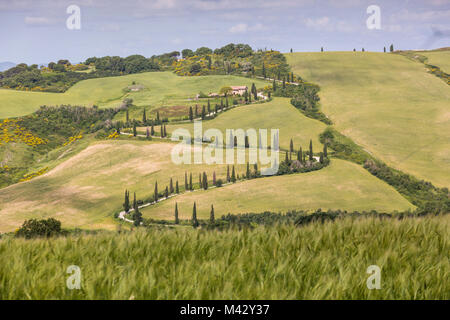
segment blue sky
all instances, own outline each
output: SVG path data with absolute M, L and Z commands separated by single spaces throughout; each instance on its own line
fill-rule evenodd
M 92 56 L 141 54 L 147 56 L 187 48 L 195 49 L 201 46 L 216 48 L 231 42 L 249 44 L 254 48 L 272 48 L 287 52 L 292 48 L 296 51 L 319 51 L 321 46 L 330 51 L 360 49 L 364 47 L 367 51 L 382 51 L 383 47 L 393 43 L 396 49 L 426 49 L 450 46 L 450 0 L 291 0 L 127 0 L 123 1 L 87 0 L 57 1 L 51 0 L 0 0 L 0 36 L 1 40 L 0 61 L 7 61 L 31 63 L 44 63 L 64 58 L 76 63 Z M 81 30 L 69 30 L 66 26 L 67 15 L 66 10 L 71 3 L 81 8 Z M 381 30 L 369 30 L 365 24 L 369 15 L 366 11 L 369 5 L 378 5 L 381 10 Z

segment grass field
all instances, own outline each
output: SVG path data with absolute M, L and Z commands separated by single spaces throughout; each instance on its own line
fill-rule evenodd
M 0 119 L 25 115 L 34 112 L 40 105 L 58 105 L 62 104 L 83 105 L 89 106 L 95 104 L 101 107 L 117 107 L 125 97 L 132 98 L 136 106 L 150 106 L 155 107 L 194 104 L 194 101 L 187 100 L 193 98 L 201 91 L 207 94 L 211 92 L 218 92 L 221 87 L 235 85 L 246 85 L 250 87 L 253 82 L 260 88 L 268 84 L 264 81 L 234 76 L 216 76 L 180 77 L 170 72 L 150 72 L 124 76 L 93 79 L 82 81 L 76 84 L 64 93 L 52 93 L 28 92 L 4 89 L 0 89 Z M 131 85 L 133 81 L 146 87 L 141 91 L 125 93 L 123 89 Z M 136 118 L 142 119 L 142 114 L 136 110 Z
M 226 165 L 177 165 L 172 162 L 170 152 L 175 144 L 171 143 L 129 140 L 92 143 L 85 149 L 77 153 L 62 163 L 53 163 L 57 166 L 48 173 L 32 180 L 0 189 L 0 232 L 11 231 L 20 226 L 25 219 L 49 217 L 54 217 L 62 221 L 67 227 L 104 228 L 109 229 L 114 228 L 116 223 L 113 219 L 113 213 L 120 211 L 125 188 L 137 193 L 138 199 L 145 200 L 153 195 L 156 180 L 161 192 L 168 184 L 172 176 L 174 184 L 178 180 L 181 188 L 184 188 L 184 172 L 192 172 L 194 185 L 198 182 L 198 174 L 204 171 L 208 172 L 208 179 L 212 180 L 212 172 L 216 171 L 217 179 L 226 177 Z M 313 208 L 329 206 L 333 208 L 348 209 L 406 209 L 412 206 L 390 187 L 371 176 L 360 167 L 337 160 L 331 167 L 317 172 L 313 175 L 305 174 L 306 179 L 302 174 L 294 176 L 275 178 L 274 186 L 280 185 L 280 188 L 286 188 L 284 179 L 295 181 L 300 186 L 305 179 L 316 189 L 295 190 L 297 197 L 302 198 Z M 256 189 L 263 187 L 269 180 L 259 179 L 247 182 L 253 184 Z M 285 209 L 290 206 L 278 201 L 279 206 L 265 208 Z M 330 201 L 321 200 L 325 191 L 331 192 Z M 245 174 L 245 165 L 238 165 L 236 169 L 239 174 Z M 342 200 L 349 196 L 353 198 L 356 193 L 362 197 L 346 202 Z M 254 205 L 254 200 L 249 196 L 249 205 Z M 225 194 L 228 189 L 224 188 L 218 193 Z M 299 206 L 294 200 L 292 210 Z M 224 199 L 224 205 L 234 199 Z M 263 206 L 255 206 L 253 210 L 260 210 Z M 369 206 L 370 201 L 374 201 L 373 206 Z M 217 195 L 218 199 L 224 195 Z M 340 204 L 346 204 L 345 208 Z
M 320 85 L 321 108 L 323 112 L 333 120 L 337 129 L 386 163 L 405 172 L 443 187 L 450 187 L 450 115 L 449 111 L 450 87 L 440 79 L 426 72 L 424 66 L 399 55 L 364 52 L 325 52 L 323 53 L 300 53 L 286 54 L 287 59 L 295 72 L 304 78 Z
M 62 238 L 51 240 L 0 239 L 0 299 L 237 299 L 436 299 L 449 300 L 450 294 L 449 271 L 449 220 L 448 216 L 395 220 L 388 219 L 348 218 L 334 222 L 316 223 L 303 227 L 259 227 L 254 230 L 213 232 L 184 228 L 157 230 L 139 230 L 129 233 Z M 70 265 L 79 266 L 81 271 L 81 290 L 68 290 L 65 284 L 69 276 L 66 271 Z M 374 264 L 381 268 L 380 290 L 368 290 L 366 283 L 368 279 L 367 268 Z M 169 312 L 171 318 L 176 318 L 176 310 Z
M 341 160 L 333 159 L 329 167 L 314 172 L 256 179 L 205 191 L 191 192 L 178 196 L 141 210 L 144 216 L 148 218 L 173 220 L 174 215 L 175 201 L 178 205 L 180 218 L 189 220 L 192 216 L 192 209 L 194 200 L 197 204 L 197 214 L 199 218 L 208 219 L 210 213 L 211 205 L 214 205 L 216 217 L 233 213 L 243 213 L 271 211 L 276 212 L 285 212 L 295 209 L 301 210 L 334 209 L 367 211 L 374 210 L 385 212 L 399 211 L 413 209 L 412 205 L 391 187 L 370 174 L 358 165 Z
M 429 51 L 418 52 L 422 55 L 426 56 L 428 59 L 427 63 L 441 68 L 441 70 L 447 73 L 450 73 L 450 49 L 447 50 Z
M 225 139 L 225 129 L 245 129 L 253 128 L 257 130 L 262 129 L 279 129 L 280 148 L 289 149 L 290 140 L 292 137 L 294 144 L 295 151 L 299 149 L 300 144 L 305 152 L 309 145 L 310 138 L 312 139 L 317 152 L 323 148 L 318 139 L 320 133 L 324 131 L 326 126 L 321 122 L 306 117 L 298 110 L 290 104 L 290 99 L 286 98 L 274 98 L 271 102 L 242 106 L 236 108 L 225 112 L 214 119 L 203 122 L 203 132 L 210 128 L 216 128 L 222 131 Z M 179 128 L 184 128 L 189 130 L 193 137 L 193 124 L 189 123 L 174 125 L 167 125 L 167 132 L 169 133 Z M 270 130 L 268 130 L 268 137 L 270 134 Z M 269 139 L 267 144 L 271 145 Z M 155 129 L 159 132 L 159 127 Z

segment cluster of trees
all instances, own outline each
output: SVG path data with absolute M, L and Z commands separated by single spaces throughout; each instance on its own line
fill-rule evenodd
M 16 231 L 15 236 L 18 237 L 23 237 L 29 239 L 39 237 L 44 237 L 48 238 L 54 236 L 63 235 L 67 233 L 61 228 L 61 222 L 53 218 L 48 219 L 44 219 L 40 220 L 34 219 L 26 220 L 18 230 Z
M 282 85 L 277 85 L 275 79 L 272 86 L 272 95 L 280 97 L 291 97 L 291 104 L 302 112 L 302 113 L 311 118 L 316 119 L 330 125 L 333 123 L 326 115 L 321 112 L 319 108 L 319 104 L 320 98 L 318 94 L 320 90 L 320 86 L 313 84 L 304 82 L 300 82 L 297 84 L 288 84 L 283 81 Z
M 140 226 L 143 221 L 142 213 L 139 210 L 139 204 L 140 204 L 136 197 L 136 193 L 134 193 L 133 203 L 131 204 L 130 202 L 129 191 L 125 189 L 125 198 L 123 206 L 125 212 L 128 213 L 132 207 L 133 211 L 132 217 L 135 226 Z
M 323 151 L 319 153 L 319 158 L 318 162 L 314 157 L 314 154 L 312 141 L 310 139 L 309 150 L 304 152 L 301 146 L 295 151 L 293 141 L 291 138 L 290 142 L 290 146 L 289 150 L 285 154 L 285 159 L 281 163 L 278 171 L 278 175 L 289 174 L 289 173 L 308 172 L 313 171 L 321 169 L 329 164 L 328 153 L 328 148 L 326 142 L 323 147 Z
M 89 58 L 83 63 L 86 65 L 94 66 L 95 70 L 107 72 L 116 75 L 127 74 L 131 74 L 143 72 L 154 71 L 159 71 L 160 69 L 159 65 L 153 60 L 151 58 L 149 59 L 141 55 L 132 55 L 124 58 L 117 56 L 107 56 L 98 58 L 94 57 Z
M 94 78 L 113 76 L 160 70 L 159 64 L 151 59 L 146 58 L 140 55 L 134 55 L 124 58 L 116 56 L 111 57 L 109 56 L 99 58 L 95 57 L 88 58 L 84 63 L 76 65 L 72 65 L 68 59 L 62 59 L 57 62 L 50 62 L 47 67 L 39 67 L 35 64 L 29 66 L 23 63 L 0 73 L 0 86 L 10 88 L 29 90 L 52 92 L 63 92 L 79 81 Z M 88 69 L 92 68 L 92 72 L 80 72 Z

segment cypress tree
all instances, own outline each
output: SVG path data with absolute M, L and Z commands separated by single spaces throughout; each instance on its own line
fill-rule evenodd
M 203 186 L 202 179 L 202 175 L 203 174 L 199 173 L 199 188 L 202 188 Z
M 213 184 L 215 187 L 216 183 L 216 174 L 214 170 L 213 175 Z
M 322 165 L 324 162 L 324 156 L 322 152 L 320 154 L 320 160 L 319 160 Z
M 321 52 L 325 51 L 324 50 L 322 46 L 321 48 Z
M 144 107 L 143 114 L 143 124 L 145 125 L 147 121 L 146 112 L 146 111 Z
M 169 190 L 167 186 L 166 186 L 164 194 L 166 199 L 167 197 L 168 199 L 169 194 Z
M 192 106 L 190 106 L 189 113 L 189 120 L 192 121 L 193 121 L 193 113 Z
M 327 154 L 327 143 L 325 143 L 323 149 L 323 154 L 326 159 L 328 155 Z
M 274 93 L 277 89 L 277 86 L 275 78 L 273 81 L 273 86 L 272 84 L 273 90 Z
M 313 159 L 313 153 L 312 140 L 310 140 L 309 153 L 309 160 L 312 161 Z
M 195 118 L 198 118 L 198 105 L 195 105 Z
M 213 224 L 215 223 L 215 219 L 214 208 L 212 204 L 211 206 L 210 219 L 210 223 Z
M 192 173 L 190 173 L 189 184 L 189 190 L 191 190 L 192 192 L 193 188 Z
M 298 157 L 298 161 L 303 162 L 303 154 L 302 147 L 300 147 Z
M 386 53 L 386 47 L 384 47 L 384 53 Z
M 390 52 L 394 52 L 394 47 L 392 43 L 390 46 Z
M 158 200 L 159 195 L 158 194 L 158 185 L 156 180 L 155 184 L 154 195 L 154 201 L 157 202 Z
M 150 132 L 148 126 L 146 129 L 146 134 L 147 140 L 150 136 Z
M 129 111 L 127 108 L 126 113 L 126 122 L 129 123 Z
M 160 137 L 163 138 L 164 137 L 164 133 L 163 126 L 161 123 L 160 128 Z
M 157 111 L 157 115 L 156 120 L 158 125 L 160 122 L 160 116 L 159 111 Z
M 137 203 L 136 196 L 136 192 L 134 192 L 133 207 L 134 209 L 136 207 Z
M 202 179 L 204 191 L 205 190 L 209 189 L 208 188 L 208 182 L 207 175 L 204 171 L 203 175 L 203 179 Z
M 136 137 L 137 135 L 136 122 L 133 122 L 133 136 Z
M 164 132 L 164 137 L 167 137 L 166 125 L 164 123 L 164 128 L 163 126 Z
M 221 97 L 220 106 L 220 110 L 223 110 L 224 106 L 223 100 Z
M 249 179 L 250 179 L 250 171 L 249 162 L 247 162 L 246 174 L 246 178 Z
M 289 162 L 288 156 L 288 152 L 286 152 L 285 155 L 285 163 L 288 164 Z
M 197 228 L 199 225 L 197 218 L 197 216 L 196 203 L 194 202 L 193 208 L 192 223 L 194 228 Z
M 188 191 L 189 190 L 188 185 L 187 173 L 185 171 L 185 191 Z
M 235 183 L 236 181 L 236 177 L 235 168 L 233 164 L 231 178 L 231 182 Z
M 226 97 L 225 102 L 225 106 L 228 110 L 229 106 L 229 101 L 227 97 Z
M 177 204 L 176 202 L 175 209 L 175 224 L 179 224 L 178 208 Z
M 226 178 L 227 182 L 230 182 L 231 181 L 230 176 L 230 169 L 228 164 L 227 167 L 227 177 Z
M 291 153 L 294 152 L 293 140 L 291 138 L 290 143 L 290 151 Z
M 205 105 L 202 106 L 202 111 L 201 116 L 202 120 L 204 120 L 206 116 L 206 112 Z
M 136 203 L 134 207 L 134 211 L 133 216 L 134 224 L 136 227 L 140 226 L 140 225 L 142 221 L 142 215 L 139 210 L 137 203 Z
M 128 213 L 130 209 L 129 197 L 129 193 L 126 189 L 125 191 L 125 195 L 123 207 L 124 207 L 124 211 L 127 213 Z
M 283 77 L 282 86 L 283 89 L 287 88 L 286 87 L 286 82 L 285 77 Z
M 174 179 L 170 178 L 170 189 L 169 190 L 171 194 L 174 193 L 173 180 Z
M 263 61 L 262 70 L 263 77 L 265 80 L 266 76 L 266 71 L 264 62 Z
M 181 193 L 179 191 L 179 184 L 177 179 L 176 184 L 175 190 L 176 194 L 177 194 Z
M 208 106 L 208 110 L 207 108 L 208 115 L 211 113 L 210 106 L 209 104 Z
M 154 136 L 155 134 L 154 125 L 152 120 L 151 129 L 151 136 Z

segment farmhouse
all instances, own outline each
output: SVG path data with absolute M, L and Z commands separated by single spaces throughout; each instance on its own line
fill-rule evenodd
M 234 95 L 243 95 L 248 89 L 248 87 L 246 86 L 231 86 L 233 96 Z

